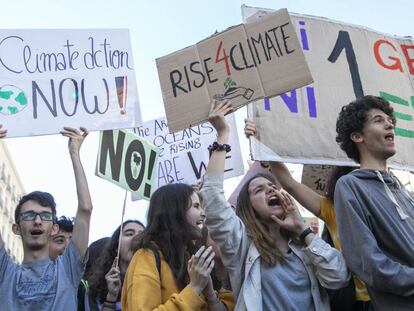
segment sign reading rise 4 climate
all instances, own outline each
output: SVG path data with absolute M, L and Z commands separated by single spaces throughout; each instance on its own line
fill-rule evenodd
M 140 113 L 132 53 L 130 44 L 129 31 L 120 29 L 62 29 L 60 30 L 0 30 L 0 122 L 8 131 L 8 137 L 28 136 L 59 133 L 63 126 L 86 127 L 91 130 L 130 128 L 142 122 Z

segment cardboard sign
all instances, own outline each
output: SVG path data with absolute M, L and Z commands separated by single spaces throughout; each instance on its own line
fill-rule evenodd
M 216 140 L 216 131 L 208 122 L 174 133 L 169 133 L 167 122 L 165 118 L 160 118 L 146 122 L 134 129 L 134 132 L 143 138 L 151 142 L 159 148 L 157 171 L 155 175 L 155 184 L 156 188 L 169 183 L 180 182 L 192 184 L 201 178 L 205 173 L 209 158 L 208 146 Z M 231 147 L 231 151 L 227 154 L 225 164 L 224 178 L 229 178 L 243 175 L 244 171 L 234 114 L 231 114 L 226 117 L 230 127 L 230 136 L 229 143 Z
M 83 126 L 91 130 L 96 130 L 133 127 L 141 122 L 133 59 L 128 30 L 122 29 L 111 30 L 107 29 L 62 29 L 60 30 L 0 30 L 0 122 L 8 131 L 8 137 L 41 135 L 59 133 L 64 126 L 78 127 Z
M 145 199 L 149 199 L 151 194 L 155 190 L 154 183 L 155 168 L 159 149 L 136 135 L 127 131 L 119 130 L 111 131 L 107 130 L 100 133 L 100 145 L 98 153 L 96 168 L 96 175 L 113 183 Z
M 254 159 L 266 161 L 273 160 L 301 163 L 343 165 L 352 165 L 351 161 L 339 147 L 335 140 L 336 132 L 336 121 L 341 107 L 363 95 L 381 96 L 390 101 L 394 109 L 397 125 L 395 130 L 396 138 L 397 155 L 390 159 L 393 167 L 414 169 L 414 158 L 411 153 L 414 148 L 414 42 L 413 38 L 386 35 L 363 27 L 347 24 L 327 19 L 296 14 L 290 14 L 292 22 L 300 39 L 302 49 L 315 81 L 312 85 L 286 92 L 277 97 L 258 101 L 249 108 L 260 133 L 260 141 L 253 141 L 251 150 Z M 242 11 L 245 21 L 257 21 L 269 14 L 271 10 L 248 7 L 244 6 Z
M 219 100 L 230 99 L 234 107 L 238 108 L 249 102 L 265 97 L 273 96 L 289 90 L 309 84 L 313 81 L 307 65 L 300 45 L 286 9 L 282 9 L 256 22 L 235 26 L 186 48 L 156 60 L 169 129 L 173 132 L 187 128 L 207 120 L 211 101 L 215 99 Z
M 319 194 L 325 196 L 327 191 L 328 183 L 329 178 L 333 168 L 333 166 L 327 165 L 303 165 L 302 178 L 302 183 L 310 188 Z

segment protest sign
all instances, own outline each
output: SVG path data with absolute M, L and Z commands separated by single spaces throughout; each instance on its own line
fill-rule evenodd
M 126 128 L 132 128 L 141 122 L 133 59 L 130 43 L 129 31 L 124 29 L 70 29 L 48 30 L 4 30 L 0 31 L 0 122 L 8 131 L 8 137 L 29 136 L 59 133 L 63 126 L 79 127 L 83 126 L 91 130 Z
M 151 194 L 155 189 L 154 184 L 154 178 L 159 149 L 131 132 L 120 130 L 113 131 L 107 130 L 100 133 L 100 148 L 99 146 L 96 168 L 96 175 L 113 183 L 128 191 L 132 192 L 142 198 L 149 199 Z
M 328 181 L 333 168 L 333 166 L 327 165 L 308 165 L 303 165 L 302 178 L 302 183 L 310 188 L 319 194 L 325 196 L 328 188 Z
M 398 154 L 391 159 L 391 166 L 414 169 L 414 158 L 412 152 L 414 144 L 414 42 L 412 38 L 387 35 L 367 28 L 321 18 L 290 13 L 292 23 L 295 28 L 314 80 L 312 85 L 286 92 L 277 97 L 258 101 L 248 107 L 260 134 L 260 140 L 252 140 L 252 154 L 255 160 L 279 160 L 300 163 L 343 165 L 351 165 L 350 159 L 340 149 L 335 140 L 336 119 L 342 106 L 363 95 L 381 96 L 390 101 L 395 111 L 397 125 L 395 131 Z M 244 6 L 242 10 L 245 21 L 254 21 L 270 14 L 271 10 L 248 7 Z
M 255 22 L 235 26 L 201 41 L 194 45 L 158 59 L 157 65 L 169 129 L 173 132 L 187 128 L 207 120 L 210 107 L 210 102 L 214 99 L 220 100 L 231 99 L 233 105 L 236 109 L 250 102 L 260 98 L 274 96 L 283 92 L 312 83 L 312 79 L 297 37 L 286 9 L 282 9 Z
M 152 143 L 160 149 L 159 154 L 157 168 L 157 172 L 155 175 L 155 185 L 157 188 L 168 183 L 181 182 L 193 184 L 204 175 L 209 158 L 209 150 L 206 148 L 216 140 L 216 132 L 210 123 L 204 123 L 185 130 L 174 133 L 169 133 L 167 121 L 164 117 L 146 122 L 134 129 L 135 133 Z M 228 178 L 238 176 L 244 174 L 243 164 L 235 121 L 234 114 L 231 114 L 226 117 L 230 127 L 230 136 L 229 143 L 231 146 L 231 151 L 226 155 L 224 178 Z

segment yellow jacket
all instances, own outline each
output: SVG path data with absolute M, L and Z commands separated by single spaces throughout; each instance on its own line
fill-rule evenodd
M 209 310 L 209 308 L 205 301 L 203 296 L 194 292 L 192 288 L 188 285 L 180 291 L 176 284 L 175 278 L 167 262 L 161 257 L 161 277 L 158 271 L 154 255 L 150 249 L 140 249 L 134 255 L 129 265 L 124 281 L 122 291 L 122 311 L 167 310 L 184 310 L 194 311 L 198 310 L 202 311 Z M 219 298 L 226 306 L 228 310 L 234 310 L 235 303 L 232 293 L 228 291 L 222 290 L 219 294 Z

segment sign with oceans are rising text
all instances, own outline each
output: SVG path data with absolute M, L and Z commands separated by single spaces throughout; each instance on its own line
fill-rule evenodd
M 48 30 L 25 30 L 0 30 L 0 122 L 8 131 L 8 137 L 28 136 L 59 133 L 63 126 L 79 127 L 83 126 L 91 130 L 96 130 L 134 127 L 141 122 L 133 59 L 128 29 L 70 29 Z
M 157 188 L 163 185 L 170 183 L 181 182 L 189 184 L 193 184 L 203 176 L 206 170 L 209 158 L 208 146 L 216 140 L 216 132 L 210 123 L 206 122 L 184 130 L 173 133 L 169 132 L 168 126 L 166 118 L 162 117 L 157 119 L 145 122 L 134 129 L 135 133 L 159 148 L 159 154 L 154 183 Z M 231 147 L 231 151 L 227 154 L 225 163 L 224 178 L 229 178 L 239 176 L 244 174 L 244 170 L 234 115 L 235 114 L 231 114 L 226 117 L 230 127 L 230 134 L 229 143 Z
M 317 164 L 350 165 L 350 161 L 340 149 L 335 141 L 336 131 L 336 120 L 342 106 L 364 95 L 382 96 L 390 102 L 394 109 L 397 125 L 395 129 L 397 153 L 391 160 L 393 167 L 414 168 L 414 159 L 412 152 L 414 144 L 414 40 L 409 37 L 392 36 L 362 27 L 322 18 L 290 13 L 291 20 L 296 32 L 314 80 L 314 84 L 287 92 L 273 98 L 261 100 L 250 106 L 252 116 L 260 133 L 260 141 L 253 139 L 251 145 L 253 157 L 257 160 L 282 160 L 290 162 Z M 242 6 L 243 17 L 246 22 L 253 22 L 266 16 L 273 10 Z
M 297 37 L 286 9 L 282 9 L 252 23 L 238 25 L 216 34 L 191 46 L 156 60 L 169 129 L 173 132 L 187 128 L 207 120 L 211 101 L 229 99 L 236 109 L 248 103 L 265 96 L 274 96 L 286 91 L 309 84 L 312 79 Z

